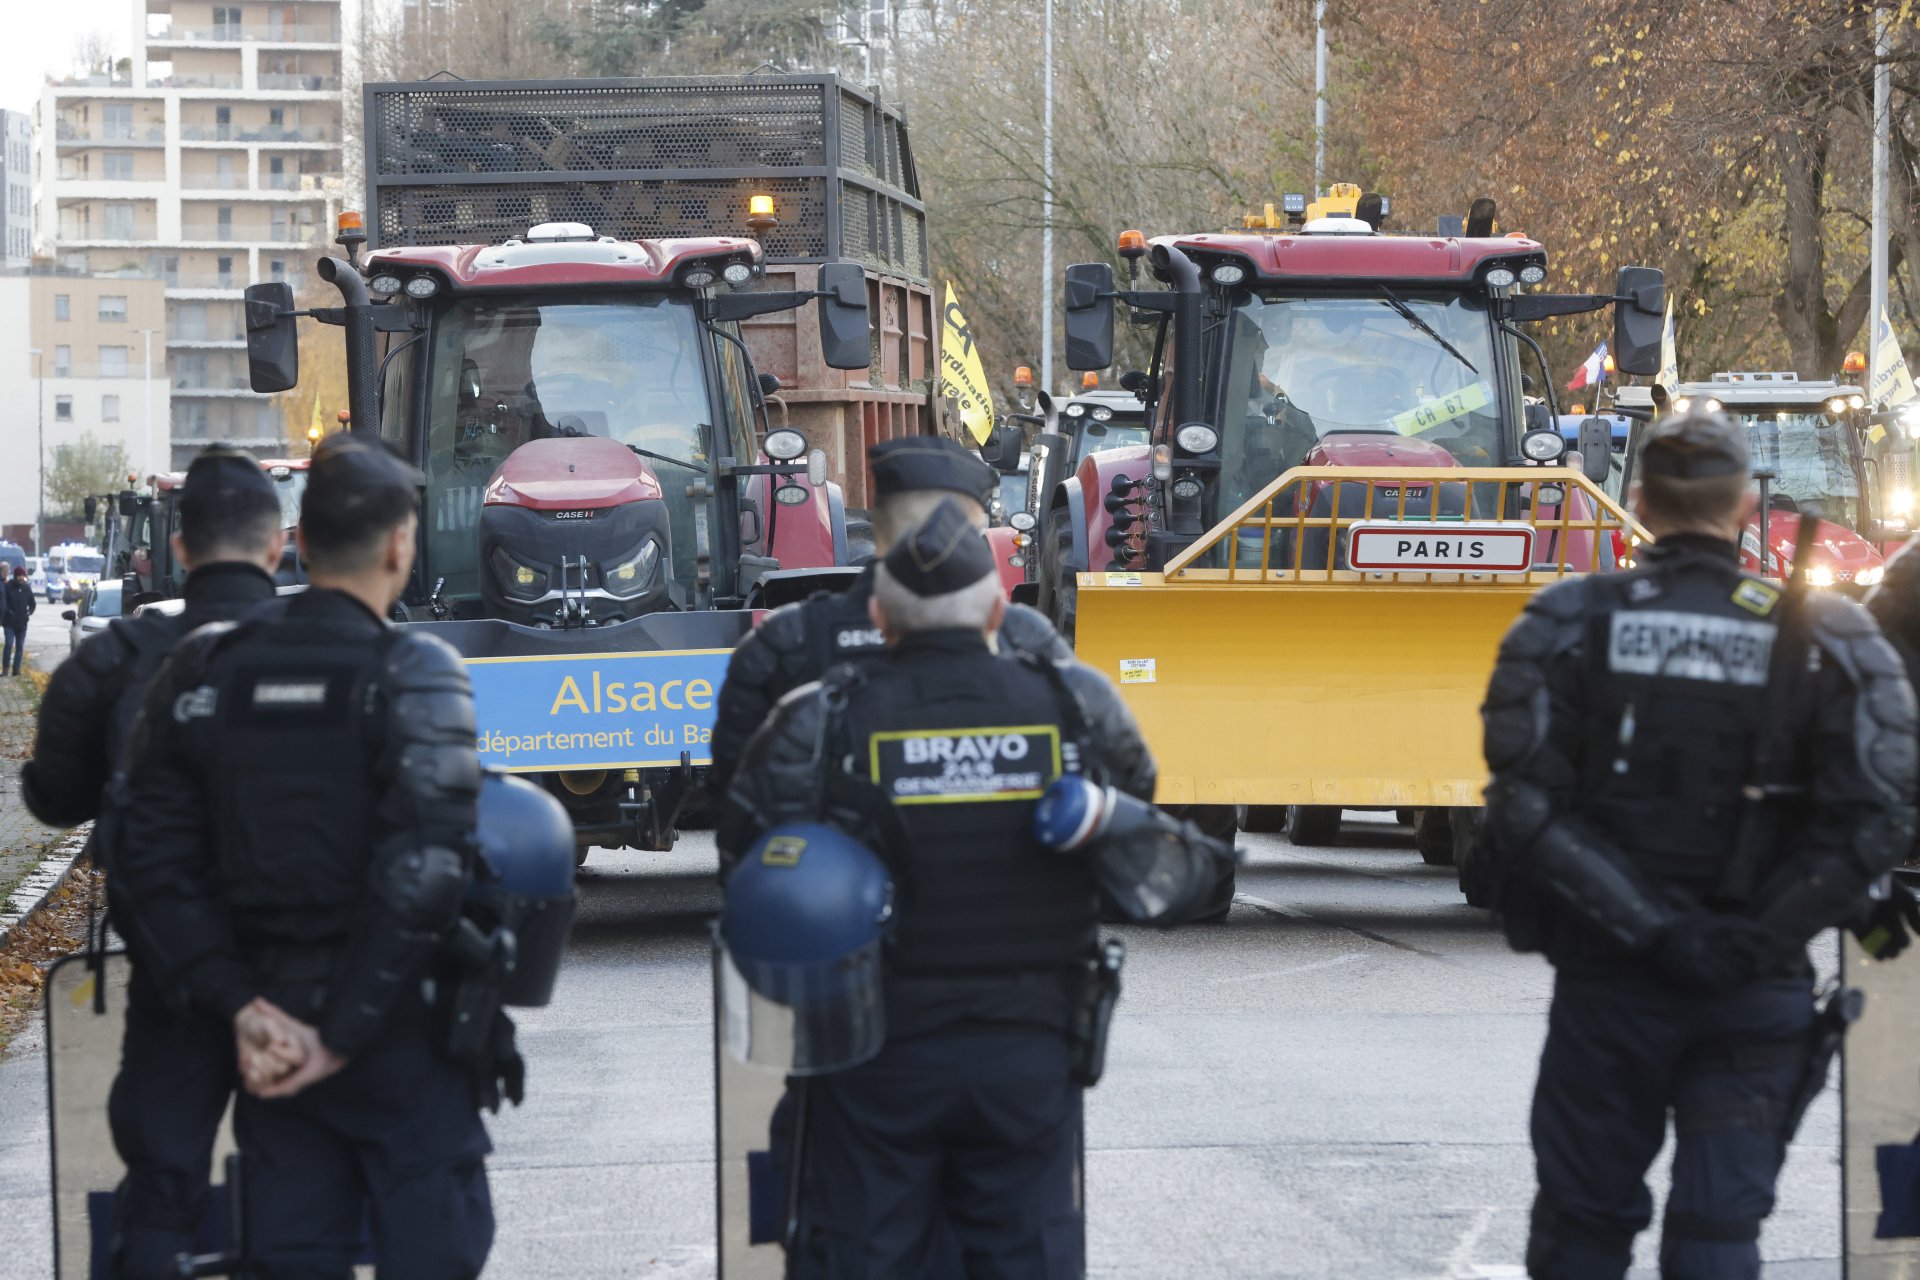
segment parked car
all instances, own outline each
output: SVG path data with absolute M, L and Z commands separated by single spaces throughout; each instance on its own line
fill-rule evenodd
M 27 564 L 30 589 L 35 596 L 46 596 L 48 591 L 44 557 L 28 557 Z M 47 596 L 49 603 L 51 603 L 51 597 Z
M 90 584 L 84 590 L 76 604 L 76 608 L 63 611 L 62 617 L 70 623 L 70 650 L 75 649 L 88 637 L 104 629 L 121 614 L 122 588 L 118 580 Z

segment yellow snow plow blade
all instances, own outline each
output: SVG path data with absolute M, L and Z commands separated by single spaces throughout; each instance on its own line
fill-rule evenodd
M 1616 544 L 1630 548 L 1648 537 L 1631 517 L 1576 471 L 1533 468 L 1318 468 L 1290 470 L 1168 563 L 1166 571 L 1079 574 L 1076 648 L 1081 659 L 1118 681 L 1159 764 L 1161 803 L 1437 807 L 1477 805 L 1484 776 L 1478 713 L 1499 640 L 1532 593 L 1568 574 L 1613 568 Z

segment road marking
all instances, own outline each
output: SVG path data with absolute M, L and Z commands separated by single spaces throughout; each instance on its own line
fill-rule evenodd
M 1384 934 L 1329 916 L 1319 916 L 1300 908 L 1287 906 L 1246 893 L 1236 893 L 1233 901 L 1265 911 L 1290 918 L 1306 920 L 1331 927 L 1342 929 L 1386 946 L 1446 963 L 1452 963 L 1451 958 L 1430 950 L 1397 940 Z
M 1233 901 L 1239 904 L 1246 905 L 1287 917 L 1301 919 L 1313 919 L 1311 915 L 1303 910 L 1278 903 L 1243 892 L 1236 892 Z
M 1287 968 L 1233 976 L 1216 980 L 1216 985 L 1240 983 L 1288 976 L 1335 967 L 1364 959 L 1364 953 L 1355 952 Z
M 1485 1269 L 1469 1263 L 1468 1259 L 1478 1248 L 1493 1220 L 1495 1208 L 1483 1207 L 1476 1211 L 1473 1220 L 1463 1232 L 1445 1262 L 1445 1276 L 1450 1280 L 1475 1280 L 1487 1274 Z

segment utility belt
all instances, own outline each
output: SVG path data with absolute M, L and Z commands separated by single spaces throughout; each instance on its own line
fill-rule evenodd
M 515 933 L 503 926 L 485 932 L 472 918 L 463 916 L 441 947 L 436 964 L 447 994 L 438 1002 L 439 1042 L 448 1058 L 466 1070 L 474 1080 L 483 1107 L 496 1113 L 503 1098 L 517 1106 L 523 1101 L 526 1067 L 515 1042 L 515 1025 L 505 1010 L 505 1000 L 517 953 Z
M 1085 978 L 1076 1007 L 1071 1037 L 1074 1053 L 1071 1070 L 1073 1082 L 1085 1089 L 1098 1084 L 1104 1073 L 1111 1022 L 1121 990 L 1121 973 L 1125 959 L 1125 943 L 1115 936 L 1096 942 L 1095 952 L 1087 961 Z

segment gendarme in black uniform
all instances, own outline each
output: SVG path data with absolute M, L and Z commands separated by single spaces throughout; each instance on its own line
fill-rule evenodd
M 1082 1103 L 1068 1033 L 1095 940 L 1099 898 L 1090 857 L 1048 852 L 1033 837 L 1034 800 L 1065 769 L 1079 768 L 1143 799 L 1152 795 L 1154 768 L 1130 716 L 1104 678 L 1081 665 L 996 657 L 979 625 L 904 633 L 878 660 L 843 668 L 787 697 L 748 746 L 723 807 L 718 835 L 723 855 L 736 860 L 768 827 L 799 819 L 827 820 L 883 854 L 899 903 L 885 971 L 887 1041 L 872 1062 L 811 1081 L 813 1117 L 805 1164 L 801 1240 L 788 1265 L 792 1277 L 954 1275 L 947 1249 L 957 1245 L 971 1274 L 1018 1277 L 1080 1274 L 1084 1227 L 1074 1198 Z M 986 543 L 950 502 L 888 553 L 876 589 L 932 598 L 962 591 L 993 574 Z M 1219 875 L 1211 860 L 1196 856 L 1175 878 L 1184 911 Z
M 148 681 L 181 638 L 205 623 L 232 621 L 273 599 L 276 585 L 263 565 L 278 560 L 281 515 L 278 500 L 254 457 L 214 448 L 198 457 L 189 468 L 180 496 L 181 536 L 191 555 L 224 557 L 200 563 L 187 575 L 182 610 L 116 619 L 55 669 L 41 703 L 33 758 L 22 769 L 22 796 L 35 816 L 52 825 L 75 826 L 99 817 L 105 790 Z M 204 1011 L 169 1010 L 138 946 L 133 947 L 121 1070 L 116 1078 L 107 1109 L 115 1145 L 128 1171 L 115 1196 L 114 1274 L 127 1280 L 174 1276 L 173 1257 L 193 1250 L 206 1209 L 211 1156 L 217 1129 L 235 1085 L 233 1028 Z M 122 882 L 110 873 L 107 893 L 116 918 L 124 914 Z M 103 841 L 89 844 L 97 863 L 109 870 Z
M 839 593 L 824 592 L 771 612 L 735 650 L 718 698 L 708 793 L 717 802 L 725 793 L 746 742 L 763 723 L 781 697 L 843 662 L 866 662 L 884 651 L 884 641 L 867 612 L 873 589 L 873 566 L 869 563 L 854 584 Z M 947 493 L 959 495 L 982 509 L 997 483 L 997 473 L 955 441 L 937 437 L 909 437 L 875 444 L 868 452 L 875 503 L 883 504 L 909 493 Z M 1024 605 L 1010 605 L 996 639 L 1004 656 L 1028 653 L 1064 660 L 1073 653 L 1042 614 Z
M 1487 829 L 1510 938 L 1518 948 L 1543 950 L 1558 974 L 1531 1122 L 1539 1183 L 1527 1258 L 1536 1280 L 1619 1280 L 1652 1209 L 1643 1175 L 1663 1143 L 1669 1107 L 1678 1136 L 1660 1259 L 1667 1280 L 1741 1280 L 1759 1275 L 1758 1235 L 1797 1116 L 1825 1076 L 1816 1061 L 1808 939 L 1852 914 L 1868 886 L 1906 853 L 1913 830 L 1914 699 L 1896 655 L 1858 605 L 1814 592 L 1800 620 L 1809 641 L 1790 681 L 1771 664 L 1788 604 L 1778 585 L 1741 573 L 1731 540 L 1659 529 L 1636 570 L 1565 581 L 1538 594 L 1504 640 L 1483 711 L 1489 783 Z M 1673 497 L 1717 482 L 1737 500 L 1749 467 L 1743 433 L 1717 413 L 1662 422 L 1643 449 L 1643 515 L 1675 523 L 1698 512 L 1656 510 L 1654 488 Z M 1760 824 L 1742 826 L 1742 794 L 1769 724 L 1783 787 Z M 1707 516 L 1737 526 L 1737 507 L 1721 502 Z
M 458 656 L 440 641 L 390 624 L 352 594 L 319 586 L 269 605 L 235 627 L 201 629 L 181 645 L 153 683 L 130 751 L 129 810 L 139 815 L 142 839 L 117 869 L 134 904 L 131 927 L 169 997 L 227 1019 L 258 996 L 312 1027 L 345 1067 L 285 1100 L 238 1095 L 234 1127 L 243 1158 L 249 1254 L 265 1277 L 346 1276 L 367 1221 L 382 1274 L 448 1280 L 478 1275 L 492 1240 L 492 1219 L 482 1158 L 489 1150 L 474 1078 L 443 1056 L 425 986 L 438 942 L 459 917 L 472 863 L 479 770 L 470 688 Z M 407 535 L 381 546 L 412 548 L 411 472 L 376 444 L 345 438 L 316 454 L 303 504 L 301 529 L 316 584 L 343 571 L 322 556 L 322 531 L 333 548 L 354 547 L 350 529 Z M 394 550 L 387 579 L 405 579 Z

